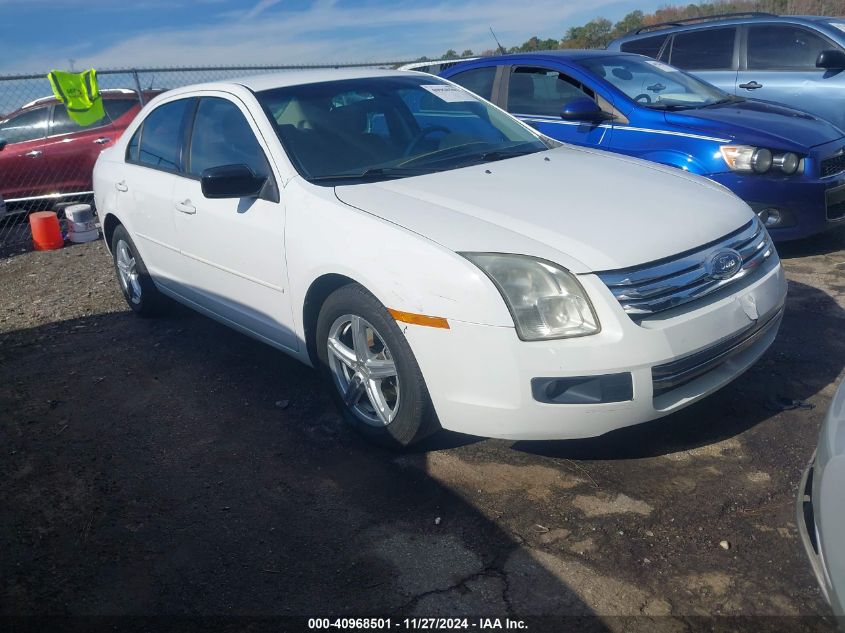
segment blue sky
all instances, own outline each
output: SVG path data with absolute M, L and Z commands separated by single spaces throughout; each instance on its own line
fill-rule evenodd
M 487 27 L 492 26 L 505 46 L 521 43 L 530 36 L 561 37 L 567 28 L 601 15 L 615 21 L 636 8 L 649 11 L 666 4 L 666 0 L 538 0 L 527 2 L 507 0 L 151 0 L 0 0 L 0 21 L 4 26 L 0 49 L 0 75 L 69 68 L 68 59 L 74 59 L 76 69 L 122 67 L 378 61 L 438 55 L 449 48 L 481 50 L 494 47 Z

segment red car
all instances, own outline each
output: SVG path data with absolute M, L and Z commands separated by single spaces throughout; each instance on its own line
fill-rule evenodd
M 46 97 L 27 104 L 0 121 L 0 198 L 5 198 L 9 213 L 18 209 L 51 208 L 56 201 L 77 200 L 91 196 L 93 167 L 100 152 L 114 143 L 142 107 L 135 90 L 101 90 L 106 116 L 92 125 L 82 127 L 69 118 L 65 106 L 53 97 Z M 162 91 L 143 92 L 145 102 Z

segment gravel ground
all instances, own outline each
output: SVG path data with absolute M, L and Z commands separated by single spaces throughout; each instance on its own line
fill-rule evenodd
M 600 630 L 690 630 L 699 615 L 777 616 L 755 621 L 754 629 L 835 631 L 797 537 L 794 504 L 797 482 L 814 448 L 819 426 L 845 362 L 845 231 L 780 248 L 790 283 L 788 305 L 779 338 L 763 360 L 730 387 L 674 416 L 591 440 L 548 442 L 508 442 L 443 433 L 412 451 L 396 455 L 369 445 L 343 426 L 314 372 L 281 354 L 180 307 L 158 320 L 138 319 L 124 306 L 102 241 L 52 252 L 7 252 L 0 269 L 0 615 L 388 615 L 460 616 L 601 615 Z M 793 399 L 814 407 L 783 410 Z

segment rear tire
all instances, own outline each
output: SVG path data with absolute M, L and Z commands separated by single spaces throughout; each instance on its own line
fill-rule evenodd
M 316 349 L 321 371 L 346 422 L 369 439 L 389 448 L 395 449 L 408 446 L 432 434 L 440 428 L 424 379 L 410 347 L 396 322 L 386 308 L 360 284 L 350 284 L 337 290 L 328 297 L 321 308 L 316 327 Z
M 146 317 L 157 316 L 163 311 L 166 299 L 156 287 L 134 243 L 126 230 L 121 224 L 115 228 L 112 238 L 111 247 L 115 270 L 120 288 L 128 305 L 136 314 Z

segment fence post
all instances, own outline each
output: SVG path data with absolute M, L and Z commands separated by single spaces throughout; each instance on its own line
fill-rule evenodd
M 132 72 L 136 89 L 141 106 L 144 107 L 145 103 L 143 92 L 141 88 L 137 70 L 133 69 Z

